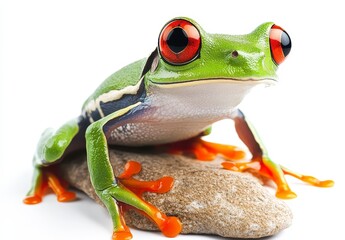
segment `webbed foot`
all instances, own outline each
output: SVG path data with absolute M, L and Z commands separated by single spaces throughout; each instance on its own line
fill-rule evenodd
M 76 194 L 73 192 L 71 192 L 66 189 L 53 171 L 47 168 L 40 168 L 36 167 L 35 169 L 32 187 L 23 201 L 26 204 L 37 204 L 41 202 L 44 196 L 49 188 L 55 193 L 59 202 L 66 202 L 74 200 L 76 198 Z
M 161 178 L 154 181 L 143 181 L 134 179 L 133 176 L 137 174 L 141 171 L 141 164 L 137 162 L 133 161 L 128 161 L 125 166 L 123 173 L 120 174 L 117 178 L 124 186 L 137 194 L 141 197 L 143 192 L 165 193 L 169 191 L 170 191 L 173 186 L 173 181 L 175 180 L 171 177 L 167 176 Z
M 199 160 L 206 161 L 210 161 L 215 159 L 218 154 L 219 154 L 230 160 L 239 160 L 245 158 L 245 152 L 235 146 L 215 143 L 208 142 L 198 137 L 190 139 L 174 143 L 168 145 L 168 152 L 174 154 L 192 154 Z
M 301 180 L 302 181 L 318 187 L 331 187 L 335 184 L 332 180 L 328 180 L 322 181 L 314 177 L 300 174 L 292 171 L 273 162 L 267 157 L 258 157 L 249 162 L 237 163 L 227 162 L 223 162 L 222 165 L 225 169 L 242 172 L 247 171 L 254 171 L 263 176 L 268 178 L 272 180 L 276 183 L 277 187 L 276 193 L 276 197 L 284 199 L 291 199 L 297 197 L 297 196 L 290 188 L 285 178 L 285 175 L 289 175 Z
M 124 172 L 117 177 L 119 184 L 114 184 L 110 187 L 102 191 L 98 191 L 98 193 L 107 207 L 112 216 L 116 226 L 113 233 L 112 239 L 115 240 L 131 239 L 132 235 L 123 218 L 123 212 L 129 209 L 134 209 L 145 216 L 150 218 L 158 227 L 165 236 L 170 237 L 175 237 L 182 231 L 182 225 L 178 218 L 174 217 L 168 217 L 154 206 L 142 199 L 142 193 L 147 192 L 164 193 L 170 191 L 173 185 L 173 178 L 169 177 L 164 177 L 154 181 L 143 181 L 132 178 L 133 176 L 141 171 L 141 164 L 130 160 L 125 166 Z

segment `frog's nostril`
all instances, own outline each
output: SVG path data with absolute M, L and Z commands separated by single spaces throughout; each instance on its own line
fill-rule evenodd
M 231 55 L 233 58 L 237 58 L 239 55 L 238 51 L 234 50 L 235 51 L 232 51 Z

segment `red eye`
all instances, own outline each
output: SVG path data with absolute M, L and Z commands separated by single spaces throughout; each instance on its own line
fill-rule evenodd
M 181 19 L 177 19 L 168 23 L 162 30 L 159 37 L 159 49 L 160 53 L 164 60 L 170 64 L 175 65 L 181 65 L 186 64 L 196 59 L 199 55 L 201 40 L 199 32 L 195 26 L 190 22 L 186 20 Z
M 289 53 L 291 49 L 291 40 L 287 32 L 280 27 L 276 25 L 274 25 L 271 27 L 269 39 L 270 42 L 271 54 L 274 61 L 277 65 L 281 64 L 285 59 Z

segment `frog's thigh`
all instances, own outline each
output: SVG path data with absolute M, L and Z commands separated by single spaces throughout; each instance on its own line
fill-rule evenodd
M 56 161 L 61 159 L 64 154 L 74 138 L 79 132 L 78 119 L 73 119 L 66 123 L 57 130 L 49 129 L 43 132 L 39 141 L 38 144 L 35 156 L 34 155 L 35 164 L 39 166 L 42 165 L 48 165 Z
M 44 166 L 48 166 L 61 159 L 66 152 L 66 149 L 70 146 L 72 141 L 79 132 L 78 119 L 73 119 L 65 124 L 56 131 L 48 129 L 42 134 L 37 146 L 34 156 L 34 171 L 31 188 L 23 202 L 27 204 L 36 204 L 42 201 L 46 189 L 49 185 L 56 194 L 59 201 L 68 201 L 75 198 L 75 194 L 66 190 L 60 183 L 59 179 Z

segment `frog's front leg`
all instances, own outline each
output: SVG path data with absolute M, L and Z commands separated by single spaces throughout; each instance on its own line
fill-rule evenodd
M 143 212 L 152 219 L 163 233 L 165 235 L 169 237 L 173 237 L 179 234 L 181 230 L 181 222 L 175 217 L 168 217 L 156 208 L 139 197 L 120 183 L 115 177 L 109 158 L 107 140 L 104 131 L 105 124 L 111 124 L 112 127 L 116 127 L 116 120 L 120 117 L 126 114 L 132 109 L 141 104 L 137 103 L 126 108 L 113 113 L 91 124 L 86 131 L 86 143 L 88 167 L 92 184 L 97 194 L 107 208 L 111 216 L 113 223 L 113 240 L 131 239 L 132 236 L 123 218 L 121 207 L 119 206 L 119 202 L 127 204 Z
M 286 180 L 284 175 L 287 174 L 295 177 L 303 181 L 318 187 L 329 187 L 333 186 L 334 182 L 330 180 L 321 181 L 313 177 L 300 174 L 294 172 L 273 162 L 268 156 L 267 152 L 263 146 L 253 127 L 247 122 L 245 116 L 240 110 L 237 110 L 232 113 L 231 117 L 234 121 L 236 130 L 241 140 L 245 143 L 252 155 L 252 161 L 247 163 L 238 163 L 224 162 L 223 167 L 227 169 L 240 171 L 244 171 L 248 169 L 256 169 L 261 174 L 272 179 L 277 185 L 276 197 L 283 198 L 287 199 L 296 197 L 296 195 L 290 188 Z

